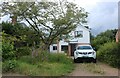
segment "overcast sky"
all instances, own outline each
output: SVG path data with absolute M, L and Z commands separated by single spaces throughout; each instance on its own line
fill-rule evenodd
M 90 13 L 88 19 L 88 23 L 89 27 L 93 30 L 91 30 L 94 35 L 95 35 L 108 29 L 113 29 L 118 28 L 118 1 L 120 1 L 120 0 L 69 0 L 67 1 L 72 1 L 79 5 L 80 6 L 84 8 L 85 8 L 86 11 Z M 4 19 L 0 20 L 0 22 L 6 19 L 6 20 L 10 19 L 8 17 L 4 17 Z
M 94 35 L 95 35 L 108 29 L 113 29 L 118 28 L 118 3 L 120 0 L 75 0 L 76 3 L 82 7 L 85 8 L 86 11 L 90 13 L 88 19 L 88 23 L 90 28 L 92 28 L 92 30 L 91 30 Z
M 88 23 L 92 29 L 92 30 L 95 34 L 99 34 L 97 33 L 104 31 L 108 29 L 114 29 L 118 27 L 118 7 L 117 2 L 99 2 L 94 6 L 96 7 L 94 7 L 90 10 L 89 8 L 88 11 L 90 14 L 88 19 Z

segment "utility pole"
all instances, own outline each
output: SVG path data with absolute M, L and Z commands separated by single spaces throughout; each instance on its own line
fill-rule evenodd
M 116 34 L 116 42 L 120 42 L 120 0 L 118 3 L 118 30 Z

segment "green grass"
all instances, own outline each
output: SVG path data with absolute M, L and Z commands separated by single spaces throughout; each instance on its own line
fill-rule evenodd
M 24 56 L 17 60 L 17 68 L 16 66 L 14 72 L 15 72 L 19 73 L 18 74 L 30 76 L 57 76 L 66 75 L 71 72 L 74 68 L 73 60 L 67 56 L 63 54 L 49 54 L 49 57 L 48 55 L 47 60 L 42 60 L 41 56 L 39 56 L 35 58 L 31 58 L 31 56 Z M 9 66 L 7 65 L 6 65 L 7 67 Z M 12 72 L 11 70 L 10 73 Z M 6 64 L 8 64 L 7 62 Z
M 104 70 L 100 68 L 100 66 L 94 63 L 83 63 L 82 66 L 84 68 L 86 68 L 84 69 L 94 73 L 101 74 L 105 74 Z
M 33 76 L 57 76 L 64 75 L 71 72 L 73 68 L 73 66 L 71 67 L 72 66 L 68 64 L 58 63 L 51 63 L 45 62 L 39 63 L 35 65 L 33 65 L 23 62 L 21 62 L 21 63 L 17 69 L 17 72 L 18 70 L 20 74 L 23 74 Z

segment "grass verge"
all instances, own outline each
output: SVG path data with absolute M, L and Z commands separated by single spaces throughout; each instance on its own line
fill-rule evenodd
M 18 70 L 20 74 L 23 74 L 33 76 L 57 76 L 64 75 L 70 72 L 71 72 L 73 67 L 70 66 L 72 65 L 60 63 L 50 63 L 46 62 L 38 63 L 37 65 L 33 65 L 23 62 L 21 62 L 21 63 L 17 69 L 17 72 Z
M 14 61 L 7 62 L 7 61 L 2 64 L 4 64 L 3 69 L 4 71 L 4 69 L 8 71 L 3 72 L 5 73 L 9 73 L 7 72 L 13 73 L 17 72 L 17 74 L 29 76 L 59 76 L 63 75 L 62 76 L 67 74 L 71 72 L 74 68 L 73 60 L 72 59 L 67 57 L 66 55 L 62 54 L 49 54 L 48 59 L 49 60 L 42 61 L 40 57 L 32 58 L 30 57 L 32 56 L 24 56 L 14 62 Z M 12 71 L 11 69 L 12 66 Z

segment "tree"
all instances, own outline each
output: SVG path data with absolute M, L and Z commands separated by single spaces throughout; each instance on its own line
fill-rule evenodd
M 80 24 L 81 23 L 85 23 L 87 22 L 86 19 L 88 17 L 88 13 L 82 8 L 77 6 L 76 4 L 65 1 L 60 1 L 58 2 L 23 2 L 9 3 L 4 3 L 0 6 L 2 6 L 2 10 L 3 14 L 10 14 L 12 16 L 17 17 L 18 21 L 25 20 L 34 30 L 35 31 L 37 32 L 37 36 L 40 37 L 40 38 L 44 44 L 44 50 L 48 50 L 50 44 L 57 39 L 59 39 L 61 35 L 65 35 L 67 34 L 76 28 L 76 26 Z
M 106 43 L 110 42 L 115 41 L 115 37 L 117 30 L 118 29 L 113 29 L 115 30 L 107 30 L 104 32 L 102 32 L 96 36 L 97 37 L 92 38 L 91 42 L 92 44 L 92 46 L 96 47 L 97 51 L 98 50 L 100 46 L 105 44 Z

